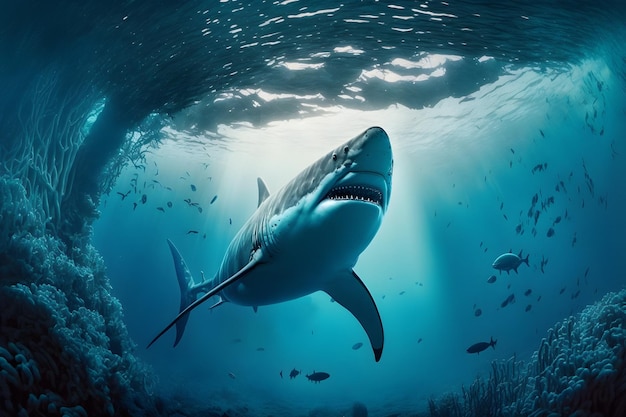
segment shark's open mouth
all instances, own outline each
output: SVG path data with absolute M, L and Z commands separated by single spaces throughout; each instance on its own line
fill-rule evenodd
M 325 197 L 326 199 L 337 200 L 348 200 L 368 202 L 382 207 L 383 199 L 383 193 L 379 190 L 368 186 L 356 185 L 346 185 L 344 186 L 339 186 L 332 189 L 329 192 Z

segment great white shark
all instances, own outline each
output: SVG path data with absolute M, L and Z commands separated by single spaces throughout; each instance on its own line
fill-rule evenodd
M 175 347 L 182 337 L 190 312 L 211 297 L 218 297 L 212 308 L 226 302 L 257 308 L 261 306 L 292 300 L 321 290 L 348 310 L 360 322 L 370 341 L 376 362 L 381 358 L 384 340 L 383 326 L 377 307 L 369 291 L 353 269 L 360 255 L 373 239 L 387 210 L 390 198 L 393 161 L 391 145 L 387 134 L 382 128 L 373 127 L 328 153 L 300 173 L 275 194 L 270 195 L 263 181 L 258 179 L 259 197 L 257 209 L 233 238 L 214 277 L 196 284 L 184 260 L 172 242 L 168 240 L 181 292 L 180 314 L 150 342 L 149 347 L 172 327 L 176 325 Z

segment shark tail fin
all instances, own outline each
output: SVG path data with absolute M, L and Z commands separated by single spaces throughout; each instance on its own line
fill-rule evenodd
M 495 346 L 497 342 L 497 338 L 495 341 L 491 336 L 490 340 L 491 338 L 490 343 L 491 347 L 495 350 Z
M 521 259 L 522 262 L 526 263 L 527 266 L 529 266 L 529 256 L 528 253 L 526 257 Z
M 195 301 L 196 295 L 192 288 L 194 284 L 193 278 L 190 271 L 180 253 L 173 243 L 168 239 L 167 241 L 173 258 L 177 279 L 179 285 L 181 297 L 180 302 L 180 313 Z M 183 335 L 189 317 L 188 313 L 176 323 L 176 338 L 174 343 L 174 347 L 179 343 Z

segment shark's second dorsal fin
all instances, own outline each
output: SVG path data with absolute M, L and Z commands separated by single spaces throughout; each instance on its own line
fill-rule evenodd
M 266 185 L 263 180 L 259 177 L 257 178 L 258 188 L 258 205 L 257 207 L 261 205 L 269 196 L 270 194 Z

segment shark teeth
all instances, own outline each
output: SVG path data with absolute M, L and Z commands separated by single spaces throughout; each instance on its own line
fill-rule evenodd
M 350 200 L 367 202 L 381 206 L 383 199 L 382 192 L 372 187 L 356 185 L 347 185 L 333 188 L 326 196 L 325 199 L 338 200 Z

